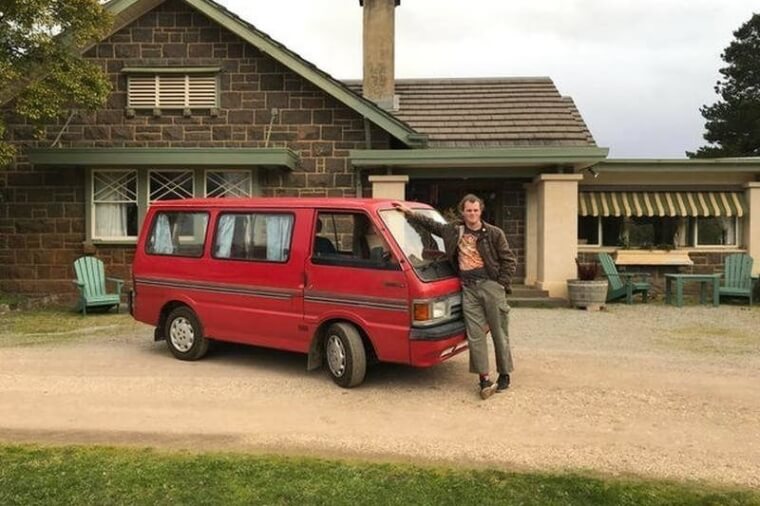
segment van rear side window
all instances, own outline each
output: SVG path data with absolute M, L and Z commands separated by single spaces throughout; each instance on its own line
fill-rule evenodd
M 208 219 L 208 214 L 195 212 L 159 212 L 155 216 L 150 236 L 147 245 L 147 253 L 155 255 L 165 255 L 189 257 L 199 257 L 203 255 Z
M 220 215 L 217 225 L 213 251 L 213 257 L 222 259 L 251 260 L 277 262 L 287 262 L 289 258 L 294 218 L 291 214 L 258 213 L 233 213 Z

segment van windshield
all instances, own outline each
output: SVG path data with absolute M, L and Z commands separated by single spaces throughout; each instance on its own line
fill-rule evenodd
M 403 213 L 394 209 L 380 211 L 381 218 L 419 277 L 424 281 L 432 281 L 454 276 L 456 271 L 446 257 L 444 245 L 442 238 L 433 234 L 417 224 L 411 223 Z M 416 209 L 415 212 L 441 223 L 446 223 L 445 219 L 434 209 Z

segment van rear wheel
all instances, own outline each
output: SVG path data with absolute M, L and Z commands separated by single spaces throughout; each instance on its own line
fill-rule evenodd
M 325 342 L 325 353 L 327 364 L 327 370 L 335 383 L 344 388 L 349 388 L 359 385 L 365 378 L 367 361 L 365 348 L 358 330 L 353 325 L 346 323 L 335 323 L 328 327 Z
M 191 309 L 183 306 L 172 310 L 166 320 L 164 329 L 164 333 L 168 347 L 172 354 L 178 359 L 191 361 L 200 359 L 208 352 L 209 342 L 203 335 L 203 330 L 198 319 Z

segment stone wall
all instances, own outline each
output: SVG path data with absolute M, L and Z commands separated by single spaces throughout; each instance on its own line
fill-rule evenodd
M 272 124 L 268 147 L 289 147 L 300 154 L 300 164 L 292 173 L 279 170 L 263 171 L 260 175 L 261 190 L 265 196 L 356 196 L 355 176 L 348 160 L 349 149 L 366 149 L 363 117 L 180 1 L 169 0 L 89 50 L 85 56 L 105 68 L 114 89 L 105 107 L 95 112 L 76 112 L 67 128 L 63 129 L 65 118 L 47 126 L 40 140 L 32 127 L 5 110 L 10 139 L 20 150 L 14 165 L 0 173 L 0 291 L 33 294 L 58 293 L 73 297 L 72 262 L 85 252 L 85 169 L 34 167 L 28 163 L 24 149 L 31 146 L 48 147 L 61 132 L 61 147 L 265 147 L 266 131 Z M 194 110 L 188 118 L 179 110 L 163 110 L 159 116 L 148 110 L 138 110 L 133 118 L 126 114 L 126 76 L 120 70 L 128 66 L 221 66 L 221 106 L 216 115 L 207 110 Z M 134 246 L 99 246 L 90 251 L 105 261 L 108 274 L 129 279 Z M 391 141 L 387 133 L 373 126 L 371 132 L 373 147 L 388 149 Z
M 516 283 L 521 283 L 525 277 L 525 235 L 526 213 L 526 202 L 525 191 L 522 183 L 503 182 L 501 186 L 502 199 L 503 205 L 502 214 L 502 222 L 500 225 L 503 229 L 509 241 L 510 247 L 517 257 L 517 268 L 514 278 Z

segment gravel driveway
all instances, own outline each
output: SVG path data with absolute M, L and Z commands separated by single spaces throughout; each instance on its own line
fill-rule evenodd
M 305 372 L 305 356 L 238 346 L 222 346 L 202 361 L 190 363 L 173 360 L 163 343 L 153 343 L 151 328 L 140 326 L 128 333 L 105 330 L 79 340 L 56 345 L 0 346 L 0 440 L 20 442 L 89 443 L 300 454 L 521 469 L 585 469 L 607 473 L 704 480 L 760 487 L 760 309 L 734 306 L 677 308 L 638 304 L 634 306 L 615 305 L 597 314 L 576 310 L 513 309 L 511 333 L 517 369 L 511 390 L 481 402 L 464 354 L 437 367 L 424 370 L 385 364 L 371 369 L 364 385 L 351 391 L 337 388 L 325 374 Z

